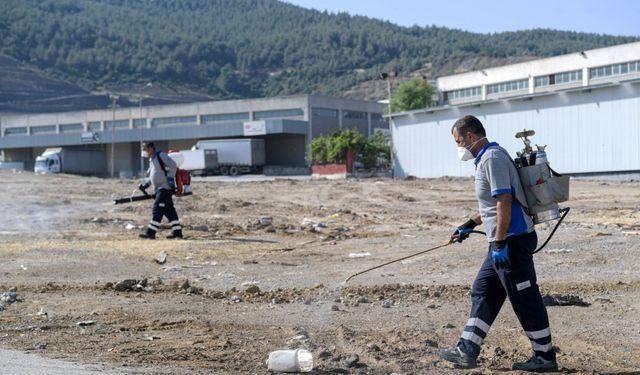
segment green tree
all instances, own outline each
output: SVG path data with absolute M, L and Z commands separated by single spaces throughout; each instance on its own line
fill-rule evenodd
M 401 83 L 391 100 L 392 112 L 398 112 L 425 108 L 431 106 L 431 97 L 434 89 L 423 79 L 416 77 L 408 81 Z

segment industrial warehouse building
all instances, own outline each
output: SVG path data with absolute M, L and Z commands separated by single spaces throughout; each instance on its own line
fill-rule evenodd
M 35 158 L 49 147 L 63 147 L 102 150 L 106 152 L 108 164 L 106 170 L 95 172 L 106 175 L 113 171 L 114 176 L 129 177 L 140 175 L 142 167 L 140 155 L 140 142 L 153 140 L 160 149 L 190 149 L 199 139 L 258 138 L 265 140 L 266 162 L 268 166 L 306 166 L 306 147 L 312 138 L 340 129 L 357 129 L 366 136 L 370 135 L 377 129 L 388 129 L 387 120 L 383 118 L 384 105 L 375 102 L 308 95 L 286 97 L 218 101 L 184 104 L 134 107 L 46 114 L 0 116 L 2 161 L 23 161 L 26 169 L 32 170 Z
M 391 127 L 394 147 L 394 174 L 400 177 L 412 175 L 417 177 L 472 176 L 474 169 L 474 162 L 462 162 L 457 159 L 456 146 L 451 135 L 451 127 L 457 119 L 465 115 L 473 115 L 479 118 L 485 126 L 489 140 L 498 142 L 515 156 L 515 152 L 522 149 L 522 143 L 513 136 L 524 128 L 537 131 L 531 144 L 547 145 L 547 155 L 552 168 L 562 173 L 587 176 L 602 175 L 619 178 L 638 178 L 640 174 L 640 43 L 627 44 L 449 76 L 437 79 L 438 90 L 441 94 L 441 106 L 393 114 Z

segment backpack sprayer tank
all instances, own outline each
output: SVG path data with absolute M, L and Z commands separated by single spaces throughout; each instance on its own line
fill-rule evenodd
M 524 142 L 524 147 L 521 152 L 516 152 L 517 157 L 514 160 L 525 194 L 527 202 L 528 214 L 532 217 L 534 224 L 538 224 L 560 218 L 563 210 L 559 208 L 558 203 L 567 201 L 569 197 L 569 177 L 560 175 L 551 168 L 548 162 L 546 152 L 546 145 L 536 145 L 537 150 L 533 150 L 531 146 L 531 141 L 527 138 L 534 135 L 535 131 L 525 129 L 521 132 L 516 133 L 515 137 L 520 139 Z

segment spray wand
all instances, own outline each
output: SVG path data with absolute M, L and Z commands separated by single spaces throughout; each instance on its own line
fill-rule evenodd
M 390 264 L 398 262 L 432 251 L 445 247 L 457 242 L 455 238 L 451 238 L 447 242 L 429 249 L 423 250 L 419 252 L 381 264 L 365 270 L 356 273 L 346 278 L 343 284 L 345 284 L 354 277 L 371 271 L 385 266 Z M 469 232 L 471 233 L 475 233 L 479 234 L 486 235 L 486 233 L 481 231 L 474 231 Z

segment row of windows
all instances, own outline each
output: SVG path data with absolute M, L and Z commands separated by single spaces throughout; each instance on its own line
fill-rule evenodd
M 204 115 L 201 117 L 202 123 L 206 125 L 218 122 L 233 121 L 241 121 L 250 119 L 250 112 L 243 112 L 241 113 L 232 113 L 222 114 Z
M 599 78 L 618 75 L 640 72 L 640 61 L 635 61 L 626 63 L 616 64 L 594 68 L 590 68 L 590 72 L 589 73 L 591 78 Z
M 201 124 L 206 125 L 230 121 L 246 121 L 251 119 L 250 112 L 244 112 L 240 113 L 236 113 L 201 115 Z M 93 132 L 130 129 L 130 124 L 128 119 L 126 120 L 110 120 L 104 121 L 104 129 L 101 121 L 91 121 L 87 123 L 87 131 Z M 151 121 L 151 127 L 165 127 L 185 125 L 197 125 L 197 116 L 177 116 L 175 117 L 156 118 Z M 304 111 L 301 109 L 288 109 L 284 110 L 262 111 L 254 112 L 254 119 L 257 120 L 276 118 L 297 117 L 304 116 Z M 59 133 L 79 133 L 84 131 L 84 126 L 80 123 L 74 123 L 72 124 L 63 124 L 59 125 Z M 338 117 L 338 110 L 323 108 L 314 108 L 312 112 L 314 116 L 336 118 Z M 31 126 L 31 134 L 42 134 L 57 133 L 56 125 Z M 342 117 L 346 119 L 365 120 L 368 118 L 367 112 L 355 111 L 342 111 Z M 5 135 L 24 135 L 28 134 L 28 127 L 15 127 L 5 129 Z M 146 118 L 132 119 L 132 124 L 134 129 L 145 128 L 149 125 Z M 372 122 L 386 122 L 381 113 L 371 113 L 371 118 Z
M 625 63 L 615 64 L 593 68 L 589 68 L 589 78 L 600 78 L 640 72 L 640 61 L 634 61 Z M 536 77 L 534 81 L 536 87 L 540 87 L 581 81 L 583 78 L 583 74 L 582 70 L 571 71 Z M 487 94 L 492 94 L 526 89 L 529 86 L 527 78 L 522 80 L 512 81 L 489 85 L 487 87 Z M 480 87 L 470 88 L 445 92 L 445 100 L 460 99 L 471 97 L 480 96 L 481 91 Z
M 445 93 L 445 100 L 451 100 L 467 98 L 472 97 L 476 97 L 481 95 L 481 87 L 479 86 L 470 88 L 451 91 Z
M 334 109 L 319 108 L 315 107 L 312 109 L 312 113 L 313 117 L 337 118 L 338 118 L 338 111 Z
M 133 119 L 133 128 L 137 129 L 142 128 L 146 128 L 147 126 L 147 119 L 143 118 L 138 118 L 140 119 Z
M 22 135 L 26 135 L 27 133 L 27 127 L 14 127 L 10 128 L 5 128 L 4 131 L 4 136 Z
M 30 131 L 32 135 L 47 134 L 57 133 L 56 125 L 45 125 L 43 126 L 33 126 Z
M 545 76 L 535 77 L 535 87 L 542 87 L 551 85 L 568 83 L 572 82 L 581 81 L 583 77 L 582 74 L 582 70 L 575 70 L 577 71 L 564 72 Z
M 105 121 L 104 127 L 105 131 L 128 129 L 129 127 L 129 120 L 119 120 L 113 121 L 109 120 L 111 121 Z
M 254 120 L 261 120 L 273 118 L 278 118 L 295 117 L 304 116 L 304 110 L 297 108 L 299 109 L 276 110 L 264 111 L 260 111 L 254 112 Z
M 175 116 L 177 117 L 154 118 L 151 123 L 151 127 L 167 127 L 179 125 L 197 125 L 197 116 Z
M 75 123 L 73 124 L 61 124 L 59 127 L 60 133 L 74 133 L 83 132 L 84 130 L 83 124 L 79 123 Z
M 528 78 L 523 80 L 519 80 L 515 81 L 504 82 L 487 86 L 487 94 L 493 94 L 507 92 L 527 89 L 529 87 Z
M 381 113 L 371 113 L 371 121 L 372 123 L 377 122 L 382 122 L 386 123 L 387 122 L 386 119 L 383 118 L 383 114 Z
M 343 118 L 347 119 L 366 120 L 367 118 L 367 112 L 353 111 L 343 111 L 342 114 L 343 114 Z
M 335 109 L 322 108 L 314 107 L 312 110 L 313 117 L 317 117 L 332 118 L 337 119 L 339 115 L 339 111 Z M 341 112 L 344 119 L 367 120 L 368 116 L 368 112 L 356 111 L 351 111 L 345 110 Z M 382 117 L 382 113 L 371 113 L 371 122 L 386 122 Z

